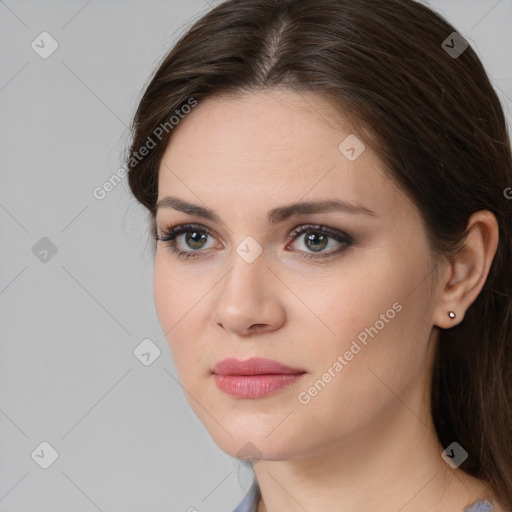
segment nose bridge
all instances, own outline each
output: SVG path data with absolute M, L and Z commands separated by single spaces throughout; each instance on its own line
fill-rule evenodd
M 236 294 L 234 295 L 243 294 L 237 299 L 253 300 L 258 298 L 262 290 L 258 289 L 265 280 L 264 274 L 269 271 L 266 267 L 266 260 L 262 246 L 253 237 L 249 236 L 244 239 L 236 246 L 232 256 L 231 267 L 232 269 L 226 277 L 226 282 L 224 287 L 226 292 Z M 243 295 L 248 295 L 248 297 L 243 297 Z

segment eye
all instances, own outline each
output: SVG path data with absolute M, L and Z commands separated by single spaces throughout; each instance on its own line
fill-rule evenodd
M 188 259 L 191 258 L 203 257 L 201 249 L 208 246 L 206 244 L 208 236 L 213 236 L 209 230 L 203 226 L 195 224 L 186 224 L 175 227 L 170 227 L 161 231 L 160 235 L 156 236 L 156 240 L 164 242 L 171 250 L 175 254 L 180 258 Z M 184 235 L 184 244 L 193 250 L 180 249 L 177 241 Z
M 307 250 L 293 251 L 301 253 L 301 257 L 308 259 L 315 259 L 328 258 L 344 251 L 354 243 L 353 237 L 345 233 L 325 226 L 317 225 L 302 225 L 293 231 L 289 237 L 302 242 L 302 246 Z M 338 244 L 338 248 L 327 252 L 322 252 L 334 238 L 335 242 L 334 245 Z
M 354 243 L 353 237 L 345 233 L 325 226 L 315 225 L 302 225 L 291 232 L 288 238 L 301 241 L 305 250 L 292 251 L 307 259 L 318 259 L 331 257 L 345 250 Z M 201 249 L 208 249 L 214 247 L 222 248 L 222 245 L 216 244 L 208 246 L 208 237 L 215 237 L 206 226 L 195 224 L 185 224 L 161 230 L 161 234 L 156 236 L 156 240 L 164 242 L 177 257 L 187 259 L 204 257 L 208 251 Z M 329 246 L 333 239 L 339 248 L 324 253 L 323 250 Z M 180 248 L 178 241 L 183 237 L 182 243 L 185 248 Z

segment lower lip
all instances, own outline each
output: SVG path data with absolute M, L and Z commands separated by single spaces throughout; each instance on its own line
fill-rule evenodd
M 305 374 L 272 374 L 244 376 L 236 375 L 220 375 L 214 374 L 215 381 L 218 388 L 222 391 L 233 396 L 245 398 L 261 398 L 284 388 L 289 388 L 299 380 Z

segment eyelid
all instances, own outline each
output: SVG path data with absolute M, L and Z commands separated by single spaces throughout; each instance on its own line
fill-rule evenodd
M 202 224 L 194 223 L 187 223 L 171 224 L 171 223 L 160 229 L 157 228 L 155 236 L 155 240 L 161 240 L 162 237 L 166 237 L 170 235 L 178 236 L 183 233 L 195 229 L 203 232 L 215 238 L 220 238 L 216 231 Z
M 344 241 L 353 243 L 354 241 L 353 237 L 344 231 L 329 227 L 324 225 L 311 223 L 300 223 L 292 229 L 288 237 L 288 238 L 293 239 L 299 234 L 304 233 L 308 231 L 317 231 L 325 233 L 330 235 L 335 238 L 337 237 L 343 239 Z
M 318 260 L 334 258 L 350 248 L 355 242 L 354 238 L 349 234 L 343 231 L 323 225 L 317 224 L 306 224 L 302 223 L 292 230 L 292 231 L 288 237 L 293 242 L 296 240 L 300 240 L 301 235 L 310 232 L 318 232 L 327 235 L 329 239 L 333 239 L 341 246 L 337 248 L 326 252 L 319 252 L 315 257 L 315 252 L 310 252 L 298 250 L 290 251 L 298 254 L 300 258 L 310 260 Z
M 291 229 L 287 239 L 293 239 L 297 234 L 305 231 L 308 229 L 322 231 L 332 234 L 332 235 L 341 237 L 349 241 L 354 242 L 354 238 L 345 231 L 315 223 L 302 222 L 297 224 L 293 227 Z M 197 223 L 180 223 L 174 224 L 170 223 L 160 229 L 156 228 L 153 239 L 158 240 L 160 236 L 164 236 L 176 230 L 184 231 L 188 229 L 198 229 L 212 236 L 219 237 L 216 231 L 206 225 Z
M 293 228 L 287 237 L 287 240 L 295 241 L 302 234 L 312 231 L 320 232 L 335 240 L 342 246 L 340 248 L 323 253 L 321 252 L 317 255 L 313 252 L 308 252 L 297 250 L 290 251 L 301 255 L 302 259 L 317 260 L 327 259 L 335 256 L 347 249 L 355 243 L 354 238 L 346 232 L 328 226 L 317 224 L 300 223 Z M 180 224 L 170 224 L 166 227 L 156 232 L 155 239 L 165 242 L 169 249 L 179 257 L 193 259 L 207 257 L 206 255 L 211 251 L 211 248 L 207 250 L 183 250 L 177 248 L 176 238 L 187 232 L 195 229 L 217 239 L 218 238 L 216 232 L 203 224 L 193 223 L 184 223 Z

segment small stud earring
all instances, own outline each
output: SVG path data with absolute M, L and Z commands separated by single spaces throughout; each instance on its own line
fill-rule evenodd
M 451 311 L 449 311 L 448 316 L 452 319 L 454 319 L 456 316 L 455 312 Z

